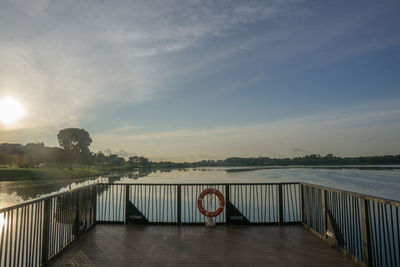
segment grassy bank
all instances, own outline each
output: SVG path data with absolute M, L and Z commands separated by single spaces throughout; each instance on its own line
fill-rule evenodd
M 71 170 L 67 168 L 4 168 L 0 168 L 0 181 L 10 181 L 33 180 L 55 179 L 68 180 L 73 180 L 84 177 L 98 176 L 107 173 L 104 171 L 100 171 L 95 168 L 78 167 Z

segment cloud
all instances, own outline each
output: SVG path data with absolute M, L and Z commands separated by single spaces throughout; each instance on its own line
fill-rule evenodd
M 24 127 L 71 126 L 95 119 L 89 112 L 93 107 L 106 106 L 111 103 L 139 103 L 153 99 L 163 87 L 158 73 L 162 73 L 157 67 L 161 62 L 152 58 L 198 46 L 213 38 L 224 38 L 236 30 L 250 23 L 272 20 L 285 15 L 290 11 L 295 12 L 298 5 L 292 1 L 236 1 L 232 2 L 218 1 L 145 1 L 53 1 L 49 0 L 33 1 L 13 0 L 0 3 L 0 53 L 0 95 L 14 95 L 26 103 L 29 115 L 24 122 Z
M 345 110 L 309 116 L 297 117 L 290 119 L 268 122 L 247 124 L 228 127 L 221 126 L 204 130 L 188 129 L 142 134 L 122 132 L 111 135 L 104 133 L 94 134 L 94 140 L 97 148 L 105 144 L 152 157 L 153 155 L 164 160 L 182 158 L 193 161 L 197 159 L 204 159 L 201 155 L 212 155 L 216 158 L 222 159 L 231 156 L 256 156 L 285 157 L 298 156 L 299 151 L 304 154 L 308 153 L 327 154 L 331 153 L 341 156 L 373 155 L 378 154 L 398 154 L 400 141 L 397 134 L 400 130 L 400 111 L 396 103 L 386 103 L 386 107 L 376 107 L 372 109 L 371 105 L 352 107 Z M 370 140 L 368 144 L 359 142 L 360 138 Z M 381 137 L 378 139 L 370 139 L 371 135 Z M 193 150 L 199 153 L 193 156 Z

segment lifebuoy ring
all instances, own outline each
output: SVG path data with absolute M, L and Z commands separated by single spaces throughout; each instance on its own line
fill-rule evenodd
M 224 208 L 225 202 L 224 198 L 221 192 L 213 188 L 207 188 L 199 194 L 197 202 L 197 205 L 200 212 L 204 215 L 208 217 L 213 217 L 217 216 L 222 212 Z M 206 211 L 203 206 L 203 198 L 208 194 L 214 194 L 218 197 L 219 201 L 219 207 L 217 210 L 213 211 Z

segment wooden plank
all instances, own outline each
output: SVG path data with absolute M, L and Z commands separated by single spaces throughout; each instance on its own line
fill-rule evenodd
M 66 266 L 67 263 L 71 264 L 71 259 L 84 258 L 95 266 L 185 266 L 189 265 L 194 266 L 284 266 L 357 266 L 348 258 L 342 255 L 338 250 L 324 244 L 324 242 L 301 226 L 245 226 L 226 226 L 222 225 L 212 229 L 202 226 L 185 226 L 181 227 L 171 226 L 97 225 L 53 262 L 50 266 Z

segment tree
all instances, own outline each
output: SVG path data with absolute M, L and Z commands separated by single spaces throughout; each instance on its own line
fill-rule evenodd
M 66 152 L 69 164 L 69 168 L 72 169 L 72 157 L 75 155 L 86 155 L 90 154 L 89 146 L 93 142 L 89 135 L 87 131 L 83 129 L 73 128 L 67 128 L 59 131 L 57 137 L 59 144 L 64 150 Z

